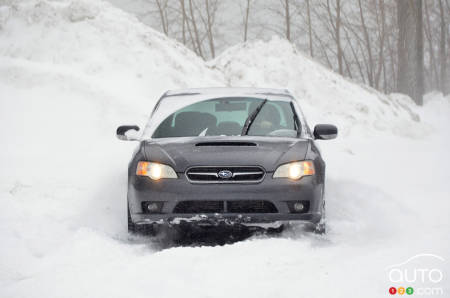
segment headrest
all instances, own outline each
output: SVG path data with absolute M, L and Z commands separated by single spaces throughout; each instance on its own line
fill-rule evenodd
M 242 132 L 242 128 L 240 124 L 239 126 L 239 123 L 231 121 L 223 121 L 225 122 L 220 122 L 217 126 L 218 134 L 231 135 L 238 135 Z
M 272 122 L 274 124 L 279 125 L 281 119 L 280 114 L 276 107 L 271 104 L 267 101 L 266 103 L 260 111 L 257 117 L 258 120 L 264 120 Z M 254 103 L 250 104 L 248 112 L 251 113 L 255 110 L 260 103 L 261 102 L 252 102 Z

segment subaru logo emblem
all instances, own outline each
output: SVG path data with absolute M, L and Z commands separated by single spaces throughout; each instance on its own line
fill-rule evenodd
M 231 171 L 227 170 L 222 170 L 218 172 L 218 176 L 223 179 L 228 179 L 232 177 L 233 175 L 233 173 Z

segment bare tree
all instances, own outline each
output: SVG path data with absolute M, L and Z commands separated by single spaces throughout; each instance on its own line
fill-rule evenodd
M 422 13 L 422 0 L 397 0 L 398 28 L 399 28 L 398 49 L 398 91 L 410 95 L 417 104 L 422 105 L 423 103 L 424 84 L 423 77 L 423 36 Z
M 343 75 L 343 54 L 340 35 L 341 33 L 341 0 L 335 0 L 335 7 L 333 8 L 330 3 L 330 0 L 326 0 L 326 8 L 328 15 L 330 24 L 332 28 L 332 34 L 336 44 L 336 55 L 338 63 L 338 68 L 339 74 Z M 334 10 L 336 14 L 334 17 L 332 10 Z
M 373 87 L 374 85 L 374 80 L 373 76 L 374 64 L 372 52 L 372 47 L 371 42 L 366 24 L 362 6 L 361 0 L 358 0 L 359 11 L 361 24 L 362 29 L 365 43 L 365 45 L 368 57 L 366 58 L 368 59 L 367 64 L 368 65 L 367 69 L 367 73 L 369 85 Z
M 197 25 L 196 17 L 195 17 L 193 5 L 193 0 L 189 0 L 189 7 L 190 17 L 190 21 L 192 24 L 194 35 L 195 46 L 197 54 L 204 59 L 205 58 L 203 54 L 201 40 L 199 32 Z
M 291 41 L 291 19 L 290 10 L 290 6 L 289 4 L 290 0 L 285 0 L 281 3 L 284 3 L 285 15 L 286 33 L 286 39 L 290 41 Z
M 435 37 L 433 33 L 433 27 L 430 16 L 431 15 L 430 11 L 433 7 L 433 2 L 428 3 L 426 0 L 424 3 L 425 19 L 424 28 L 425 36 L 428 42 L 428 53 L 429 62 L 428 64 L 429 68 L 428 73 L 429 73 L 427 77 L 431 78 L 429 85 L 432 88 L 439 87 L 439 82 L 438 67 L 437 62 L 435 56 L 435 43 L 434 41 Z M 431 3 L 431 8 L 430 6 Z
M 211 55 L 212 58 L 216 57 L 215 56 L 215 50 L 214 39 L 213 28 L 215 21 L 215 17 L 217 10 L 219 1 L 215 0 L 205 0 L 205 12 L 206 16 L 203 16 L 201 10 L 197 7 L 199 11 L 199 15 L 204 25 L 207 37 Z
M 377 23 L 378 27 L 377 28 L 379 33 L 378 36 L 379 36 L 378 41 L 379 41 L 378 48 L 378 65 L 377 69 L 375 73 L 375 83 L 374 87 L 378 89 L 379 89 L 380 79 L 382 70 L 385 64 L 384 61 L 384 54 L 385 34 L 385 30 L 386 24 L 385 13 L 384 0 L 379 0 L 378 4 L 380 13 L 379 17 L 377 12 Z
M 182 19 L 182 41 L 185 46 L 186 44 L 186 26 L 187 20 L 185 6 L 185 0 L 179 0 L 180 2 L 180 8 Z
M 449 79 L 447 76 L 447 66 L 448 62 L 446 59 L 446 29 L 447 31 L 446 25 L 445 14 L 443 5 L 442 0 L 439 0 L 440 27 L 440 37 L 439 56 L 440 64 L 439 62 L 440 68 L 440 89 L 444 94 L 448 94 L 450 88 L 449 83 Z
M 248 37 L 248 26 L 249 20 L 250 8 L 251 0 L 247 0 L 246 5 L 244 20 L 244 42 L 246 42 Z
M 310 56 L 313 57 L 314 57 L 313 43 L 312 34 L 312 29 L 311 16 L 310 1 L 308 0 L 306 0 L 307 10 L 306 8 L 307 16 L 308 32 L 309 42 L 309 46 Z
M 232 24 L 233 16 L 225 13 L 219 15 L 218 8 L 223 2 L 219 0 L 147 0 L 148 8 L 137 13 L 139 17 L 165 34 L 180 41 L 204 59 L 214 57 L 221 51 L 240 39 L 245 42 L 253 38 L 266 39 L 273 35 L 283 36 L 298 48 L 339 73 L 386 92 L 398 91 L 408 93 L 415 99 L 426 90 L 437 89 L 449 94 L 450 82 L 449 70 L 450 54 L 450 0 L 436 0 L 432 1 L 414 0 L 287 0 L 269 1 L 237 0 L 228 3 L 238 5 L 241 11 L 241 21 L 238 27 Z M 225 18 L 225 23 L 217 23 Z M 425 42 L 421 47 L 421 38 Z
M 164 34 L 168 36 L 169 34 L 169 24 L 167 12 L 168 4 L 168 0 L 155 0 L 155 1 L 157 5 L 160 16 L 161 23 Z

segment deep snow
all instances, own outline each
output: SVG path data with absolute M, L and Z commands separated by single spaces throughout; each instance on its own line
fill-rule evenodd
M 142 25 L 133 17 L 102 1 L 28 1 L 11 1 L 0 7 L 0 130 L 2 141 L 0 156 L 0 297 L 174 297 L 178 296 L 219 297 L 383 297 L 391 285 L 384 269 L 419 253 L 432 253 L 445 257 L 447 269 L 450 249 L 449 194 L 449 149 L 450 99 L 437 94 L 428 95 L 424 108 L 416 107 L 408 98 L 395 94 L 386 96 L 342 78 L 300 54 L 286 42 L 278 39 L 235 46 L 207 65 L 181 45 Z M 327 163 L 327 197 L 329 232 L 326 236 L 311 235 L 298 228 L 286 232 L 280 237 L 257 236 L 231 245 L 208 247 L 176 247 L 162 250 L 149 240 L 129 241 L 125 223 L 126 165 L 136 143 L 119 141 L 114 138 L 115 126 L 126 123 L 143 125 L 158 97 L 167 89 L 223 85 L 289 88 L 297 97 L 310 123 L 329 122 L 338 124 L 341 133 L 337 141 L 319 142 Z M 445 294 L 450 292 L 448 272 L 442 284 Z

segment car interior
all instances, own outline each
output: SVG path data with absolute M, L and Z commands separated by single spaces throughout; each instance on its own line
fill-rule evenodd
M 208 112 L 192 111 L 187 110 L 189 107 L 183 109 L 167 117 L 160 125 L 153 134 L 153 138 L 175 137 L 198 136 L 236 136 L 241 134 L 243 128 L 243 124 L 233 120 L 233 116 L 239 113 L 237 120 L 243 121 L 256 109 L 261 102 L 257 101 L 241 106 L 243 111 L 239 110 L 235 111 L 231 110 L 226 110 L 218 109 L 217 104 L 214 111 L 216 115 L 225 114 L 224 120 L 219 121 L 216 116 Z M 267 102 L 260 111 L 248 131 L 248 135 L 260 136 L 273 135 L 270 133 L 280 130 L 287 130 L 292 131 L 293 127 L 292 121 L 287 121 L 286 116 L 281 114 L 287 112 L 275 104 Z M 234 111 L 235 114 L 229 113 Z M 281 125 L 283 121 L 285 125 Z M 239 114 L 244 112 L 244 115 Z

